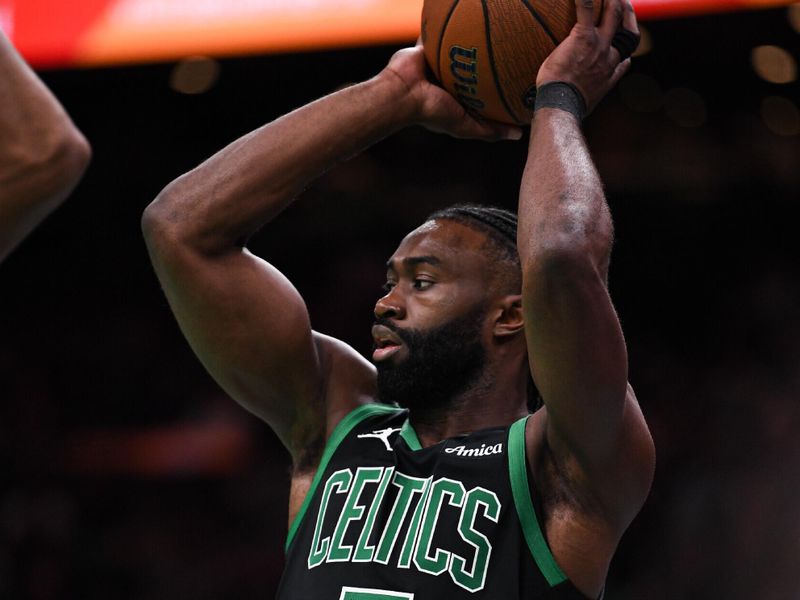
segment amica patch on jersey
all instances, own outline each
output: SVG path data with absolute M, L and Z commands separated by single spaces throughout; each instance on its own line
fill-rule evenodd
M 444 452 L 448 454 L 455 454 L 460 457 L 480 457 L 497 454 L 502 454 L 503 450 L 503 443 L 496 443 L 498 444 L 491 445 L 481 444 L 480 448 L 476 447 L 468 448 L 463 445 L 445 448 Z

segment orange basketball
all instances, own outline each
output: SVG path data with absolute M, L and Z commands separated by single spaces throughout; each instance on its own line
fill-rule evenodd
M 473 113 L 492 120 L 519 125 L 529 125 L 532 118 L 536 76 L 543 61 L 569 33 L 576 21 L 575 0 L 425 0 L 422 13 L 422 40 L 427 61 L 439 83 Z M 603 0 L 595 2 L 594 14 L 597 21 L 601 13 Z

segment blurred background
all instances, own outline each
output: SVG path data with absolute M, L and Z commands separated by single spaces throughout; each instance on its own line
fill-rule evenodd
M 88 0 L 84 3 L 0 0 L 0 25 L 36 67 L 94 146 L 94 163 L 72 197 L 0 267 L 0 599 L 245 599 L 273 597 L 282 569 L 289 470 L 288 456 L 268 427 L 242 410 L 210 380 L 182 338 L 151 270 L 139 228 L 140 213 L 164 185 L 235 138 L 307 101 L 378 72 L 396 49 L 415 39 L 420 2 L 391 3 L 393 12 L 372 12 L 378 1 L 311 0 L 227 3 L 154 0 Z M 800 599 L 800 206 L 800 84 L 796 81 L 800 46 L 800 5 L 743 11 L 741 5 L 640 1 L 644 42 L 630 74 L 586 122 L 586 131 L 614 213 L 617 231 L 610 286 L 630 346 L 630 376 L 656 439 L 658 467 L 651 497 L 622 542 L 608 578 L 607 599 Z M 411 128 L 332 170 L 250 245 L 288 275 L 306 299 L 314 327 L 369 353 L 372 306 L 383 282 L 385 261 L 405 233 L 436 208 L 464 200 L 515 207 L 526 142 L 493 145 L 456 141 Z M 219 26 L 219 7 L 241 5 L 242 35 Z M 258 33 L 258 18 L 277 27 Z M 169 37 L 163 31 L 181 24 L 186 28 Z

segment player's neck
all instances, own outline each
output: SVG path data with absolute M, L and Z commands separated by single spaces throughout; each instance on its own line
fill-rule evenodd
M 427 447 L 448 438 L 483 429 L 508 425 L 527 413 L 527 372 L 524 377 L 493 377 L 486 374 L 468 390 L 450 400 L 447 404 L 429 409 L 423 406 L 417 406 L 411 409 L 410 419 L 422 446 Z

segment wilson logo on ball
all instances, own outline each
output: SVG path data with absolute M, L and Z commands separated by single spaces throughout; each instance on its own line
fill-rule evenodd
M 473 109 L 480 110 L 485 107 L 484 102 L 478 98 L 477 57 L 477 48 L 466 48 L 454 45 L 450 50 L 450 70 L 455 80 L 454 86 L 457 99 L 466 106 Z

